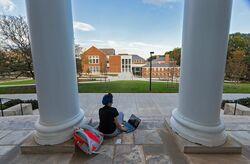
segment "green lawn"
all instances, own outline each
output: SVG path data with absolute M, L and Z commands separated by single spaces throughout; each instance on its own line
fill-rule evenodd
M 116 93 L 148 93 L 149 91 L 149 82 L 145 81 L 114 81 L 112 82 L 108 82 L 104 83 L 104 82 L 89 83 L 79 84 L 79 92 L 82 93 L 105 93 L 109 92 Z M 19 86 L 18 85 L 31 84 L 35 82 L 32 80 L 26 80 L 24 81 L 20 81 L 0 83 L 0 94 L 23 93 L 35 93 L 35 86 Z M 178 91 L 178 84 L 176 83 L 157 82 L 153 82 L 152 85 L 152 92 L 155 93 L 177 93 Z M 250 93 L 250 83 L 243 83 L 235 85 L 234 83 L 225 83 L 224 86 L 224 93 Z M 6 86 L 8 85 L 17 85 L 17 86 Z
M 0 87 L 3 86 L 10 85 L 14 85 L 12 86 L 17 85 L 23 85 L 34 84 L 35 82 L 35 80 L 17 80 L 19 81 L 16 80 L 14 81 L 0 82 Z
M 224 83 L 224 93 L 250 93 L 250 83 L 242 83 L 238 84 L 232 83 Z
M 83 84 L 79 84 L 79 92 L 84 93 L 104 93 L 108 92 L 115 93 L 145 93 L 149 92 L 149 82 L 145 81 L 112 81 L 114 82 L 100 83 L 93 83 Z M 152 92 L 157 93 L 174 93 L 178 92 L 178 84 L 176 83 L 155 82 L 154 82 L 152 84 Z

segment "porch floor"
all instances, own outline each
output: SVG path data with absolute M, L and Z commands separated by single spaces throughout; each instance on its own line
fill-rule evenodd
M 174 163 L 178 164 L 187 163 L 193 163 L 197 164 L 204 163 L 222 164 L 220 163 L 234 164 L 232 163 L 245 164 L 250 163 L 250 117 L 246 116 L 236 116 L 222 115 L 222 119 L 224 120 L 228 134 L 243 146 L 243 152 L 241 155 L 225 154 L 185 154 L 180 151 L 174 141 L 174 138 L 164 125 L 165 118 L 170 119 L 171 111 L 177 104 L 176 94 L 120 94 L 116 96 L 117 102 L 113 105 L 124 112 L 127 118 L 133 113 L 137 114 L 142 118 L 142 122 L 135 132 L 121 135 L 112 139 L 105 140 L 100 150 L 100 154 L 96 155 L 86 155 L 78 149 L 75 153 L 59 154 L 20 154 L 20 145 L 34 130 L 34 123 L 38 120 L 39 116 L 37 115 L 23 116 L 1 117 L 0 120 L 0 163 L 19 163 L 24 164 L 29 163 L 33 163 L 37 164 L 42 163 L 63 163 L 67 164 L 72 163 L 89 163 L 93 164 L 118 163 L 147 163 L 151 164 L 166 163 Z M 102 95 L 88 94 L 80 95 L 81 103 L 87 105 L 81 107 L 87 109 L 85 113 L 87 118 L 94 118 L 94 122 L 98 120 L 97 113 L 99 105 L 94 105 Z M 81 99 L 85 99 L 83 103 Z M 91 98 L 93 102 L 90 101 Z

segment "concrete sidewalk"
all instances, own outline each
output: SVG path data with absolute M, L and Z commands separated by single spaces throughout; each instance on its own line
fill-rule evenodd
M 92 163 L 122 163 L 120 162 L 136 163 L 184 163 L 187 161 L 190 163 L 205 163 L 208 161 L 211 163 L 243 163 L 245 164 L 250 163 L 250 117 L 244 116 L 222 116 L 226 126 L 227 133 L 236 140 L 243 146 L 243 155 L 222 155 L 216 154 L 210 155 L 198 154 L 192 155 L 180 153 L 171 136 L 164 126 L 164 119 L 170 117 L 172 110 L 178 106 L 178 94 L 163 94 L 125 93 L 118 93 L 114 95 L 114 106 L 120 111 L 124 112 L 126 120 L 132 113 L 142 118 L 142 122 L 138 130 L 131 134 L 124 134 L 104 143 L 103 149 L 104 153 L 94 156 L 88 156 L 79 151 L 74 154 L 49 154 L 39 155 L 29 154 L 25 155 L 21 154 L 19 145 L 34 131 L 34 124 L 38 119 L 39 115 L 4 117 L 0 119 L 0 163 L 8 161 L 12 163 L 77 163 L 81 162 Z M 98 121 L 98 109 L 102 106 L 101 101 L 103 94 L 95 94 L 79 94 L 81 108 L 85 111 L 85 115 L 88 119 L 93 117 L 93 121 Z M 36 99 L 36 94 L 15 94 L 13 95 L 0 95 L 3 98 Z M 223 99 L 235 99 L 245 97 L 250 97 L 250 94 L 224 94 Z
M 178 93 L 114 93 L 114 102 L 113 106 L 117 108 L 120 111 L 126 113 L 125 118 L 128 118 L 132 113 L 141 116 L 169 116 L 174 108 L 178 108 Z M 104 93 L 79 93 L 80 107 L 84 110 L 87 117 L 96 117 L 98 113 L 98 109 L 102 106 L 101 101 Z M 17 98 L 25 100 L 30 99 L 37 99 L 36 94 L 1 94 L 0 98 L 13 98 L 13 99 Z M 223 94 L 223 99 L 230 99 L 230 100 L 239 98 L 250 97 L 250 94 Z

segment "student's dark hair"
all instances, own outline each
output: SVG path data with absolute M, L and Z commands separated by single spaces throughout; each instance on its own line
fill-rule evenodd
M 108 105 L 109 103 L 113 103 L 113 95 L 110 93 L 109 93 L 105 95 L 104 96 L 102 100 L 102 104 L 104 105 Z
M 108 95 L 112 97 L 113 99 L 113 97 L 112 93 L 108 93 Z

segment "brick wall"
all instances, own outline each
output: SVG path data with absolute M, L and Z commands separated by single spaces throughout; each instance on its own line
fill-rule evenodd
M 109 56 L 109 72 L 114 73 L 120 73 L 121 71 L 121 56 L 119 55 L 111 55 L 113 56 Z
M 87 73 L 89 69 L 90 66 L 99 66 L 100 68 L 100 72 L 106 72 L 107 68 L 106 64 L 107 60 L 106 54 L 105 54 L 101 51 L 95 47 L 93 46 L 90 48 L 82 54 L 82 67 L 83 73 Z M 91 56 L 98 56 L 99 58 L 99 63 L 97 64 L 90 64 L 89 61 L 89 57 Z
M 152 78 L 170 79 L 171 79 L 173 74 L 174 74 L 174 77 L 177 78 L 180 76 L 180 67 L 174 67 L 176 68 L 170 67 L 153 67 L 152 70 Z M 149 78 L 150 71 L 149 69 L 151 68 L 147 67 L 143 67 L 142 70 L 142 77 L 147 78 Z

